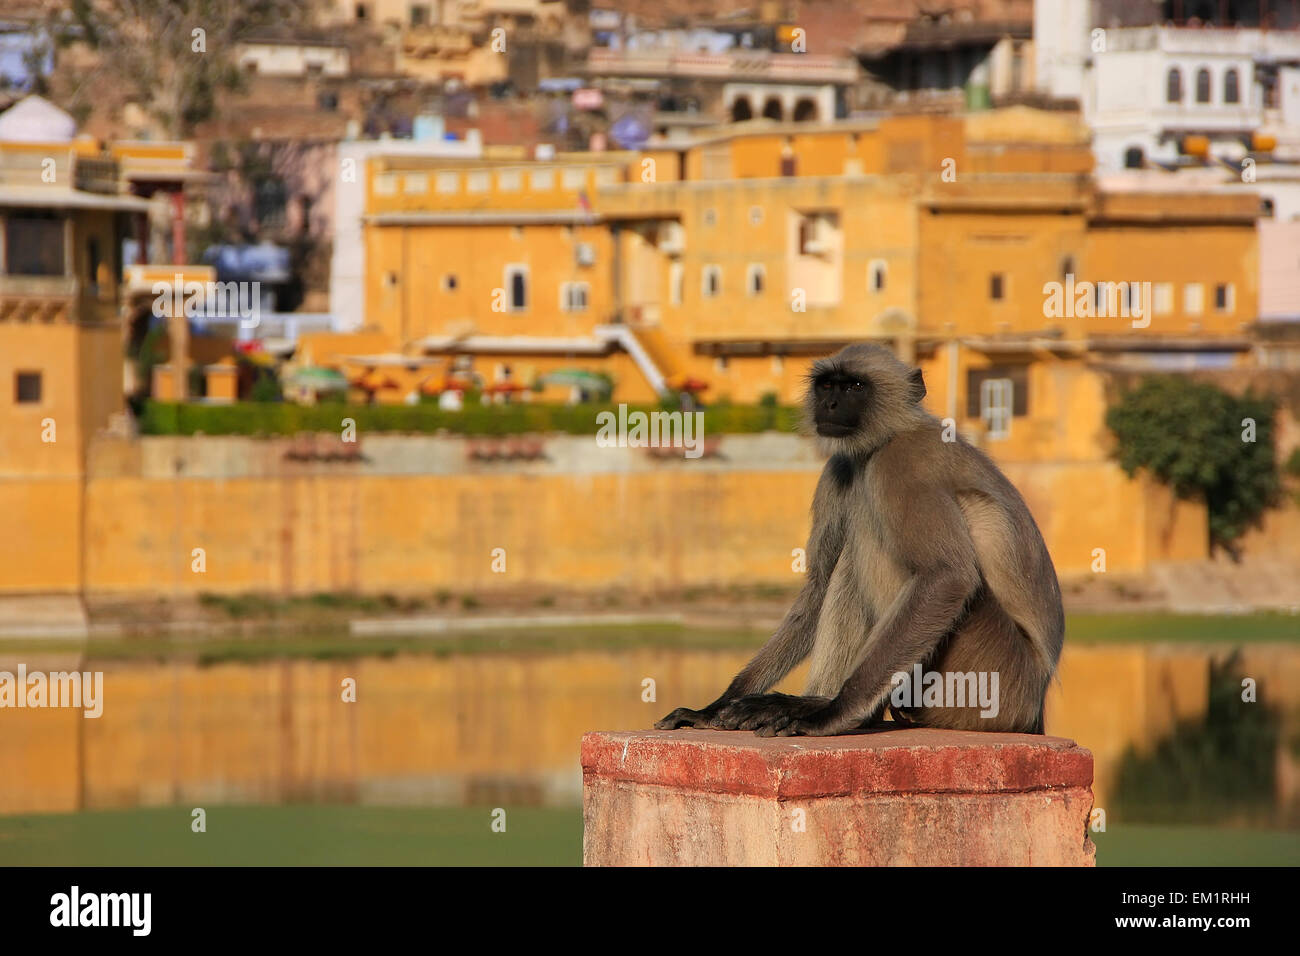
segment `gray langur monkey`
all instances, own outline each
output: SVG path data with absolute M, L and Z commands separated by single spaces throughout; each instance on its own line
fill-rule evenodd
M 920 406 L 926 390 L 920 373 L 878 345 L 854 344 L 812 366 L 805 405 L 806 417 L 830 457 L 816 488 L 805 585 L 776 632 L 717 700 L 698 712 L 680 707 L 655 724 L 659 730 L 683 727 L 753 730 L 760 736 L 835 735 L 881 724 L 886 708 L 904 725 L 969 730 L 1044 733 L 1044 697 L 1057 666 L 1064 635 L 1064 615 L 1057 577 L 1043 539 L 1022 497 L 986 455 L 954 435 L 945 441 L 942 423 Z M 958 678 L 958 691 L 938 706 L 920 704 L 923 689 L 914 686 L 900 704 L 896 692 L 920 669 Z M 804 696 L 769 694 L 768 690 L 811 653 L 810 675 Z M 983 675 L 998 694 L 995 707 L 983 707 L 963 691 L 975 687 L 959 675 Z

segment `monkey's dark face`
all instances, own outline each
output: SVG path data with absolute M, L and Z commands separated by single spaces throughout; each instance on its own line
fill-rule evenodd
M 868 382 L 862 378 L 841 372 L 829 372 L 819 375 L 814 381 L 814 421 L 818 435 L 831 438 L 846 437 L 858 431 L 866 412 L 871 390 Z

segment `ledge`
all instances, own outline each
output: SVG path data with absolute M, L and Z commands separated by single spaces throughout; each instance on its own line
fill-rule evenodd
M 886 731 L 829 738 L 759 738 L 747 732 L 689 731 L 600 732 L 583 735 L 582 748 L 584 791 L 584 861 L 592 865 L 825 865 L 1093 865 L 1095 850 L 1084 832 L 1092 805 L 1093 755 L 1070 740 L 1046 736 L 917 730 Z

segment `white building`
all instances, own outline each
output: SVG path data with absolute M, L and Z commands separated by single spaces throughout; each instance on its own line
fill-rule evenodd
M 445 158 L 474 159 L 482 157 L 482 141 L 478 130 L 471 130 L 464 140 L 443 139 L 441 118 L 435 118 L 423 140 L 347 140 L 339 144 L 340 180 L 335 190 L 336 199 L 330 281 L 330 308 L 335 328 L 340 331 L 355 331 L 363 325 L 364 311 L 365 245 L 363 239 L 363 222 L 366 194 L 366 165 L 373 156 L 412 155 Z
M 1093 134 L 1093 146 L 1099 172 L 1205 158 L 1239 161 L 1251 153 L 1274 153 L 1278 159 L 1300 159 L 1300 31 L 1233 27 L 1196 27 L 1152 26 L 1104 28 L 1090 21 L 1088 0 L 1038 0 L 1035 5 L 1035 34 L 1039 91 L 1054 97 L 1076 99 Z
M 334 78 L 347 77 L 350 72 L 350 53 L 345 43 L 338 41 L 267 37 L 263 38 L 249 38 L 239 43 L 236 48 L 237 63 L 242 70 L 262 76 L 285 77 L 321 76 Z

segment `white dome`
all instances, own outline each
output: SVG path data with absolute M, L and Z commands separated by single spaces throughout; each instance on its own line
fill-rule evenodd
M 76 134 L 76 123 L 71 116 L 40 96 L 30 94 L 0 115 L 0 142 L 71 142 Z

